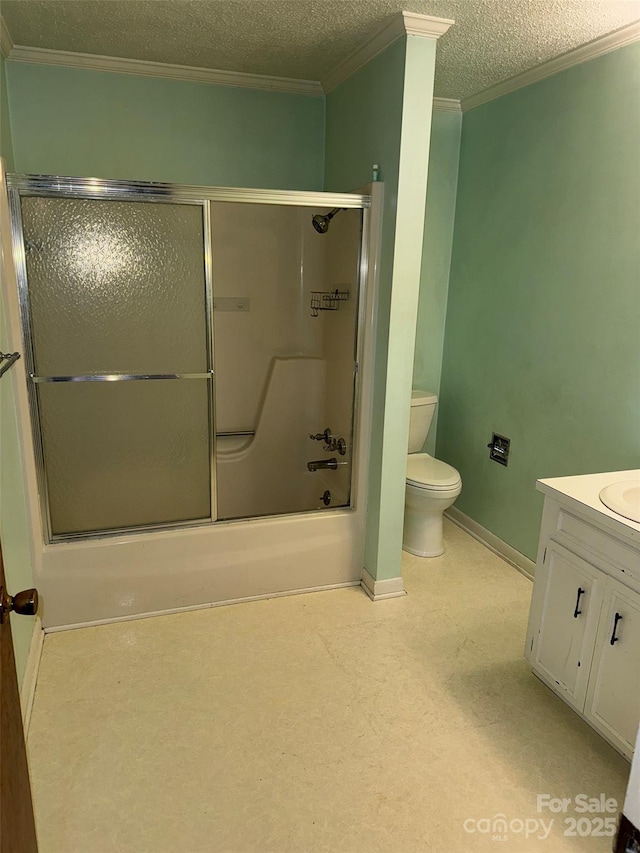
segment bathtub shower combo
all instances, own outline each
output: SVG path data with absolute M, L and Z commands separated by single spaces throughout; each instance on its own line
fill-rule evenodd
M 6 295 L 14 338 L 22 337 L 24 375 L 16 390 L 26 442 L 24 472 L 33 525 L 32 542 L 36 578 L 44 603 L 45 625 L 59 626 L 359 581 L 362 567 L 369 380 L 360 366 L 370 360 L 371 292 L 371 195 L 221 189 L 55 177 L 7 176 L 16 278 Z

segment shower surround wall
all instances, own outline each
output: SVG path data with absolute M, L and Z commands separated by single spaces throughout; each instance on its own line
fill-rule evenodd
M 216 379 L 217 391 L 217 432 L 227 432 L 255 430 L 272 357 L 294 355 L 320 357 L 322 353 L 321 327 L 310 315 L 311 291 L 324 289 L 324 251 L 327 235 L 318 235 L 310 221 L 315 210 L 271 205 L 213 203 L 211 212 L 213 269 Z M 248 300 L 246 310 L 234 310 L 234 304 L 226 301 L 231 298 Z M 238 389 L 238 377 L 242 377 L 242 387 Z
M 351 456 L 323 451 L 323 442 L 310 441 L 309 435 L 323 432 L 327 425 L 351 447 L 356 322 L 358 302 L 358 269 L 361 214 L 359 210 L 340 211 L 326 234 L 319 234 L 310 223 L 314 213 L 328 213 L 328 208 L 307 208 L 225 203 L 212 204 L 212 238 L 215 348 L 218 518 L 234 518 L 322 508 L 321 495 L 329 488 L 332 507 L 348 503 L 349 465 L 342 465 L 335 471 L 307 472 L 306 462 L 340 455 L 340 462 L 347 462 Z M 311 314 L 312 293 L 330 293 L 338 289 L 350 296 L 335 309 Z
M 319 332 L 309 313 L 311 290 L 321 290 L 323 252 L 313 251 L 319 244 L 313 240 L 312 212 L 305 208 L 225 203 L 212 203 L 212 235 L 216 396 L 216 427 L 217 517 L 227 519 L 287 512 L 317 505 L 311 502 L 313 486 L 305 462 L 312 457 L 308 434 L 319 430 L 326 375 Z M 237 311 L 238 303 L 247 307 Z

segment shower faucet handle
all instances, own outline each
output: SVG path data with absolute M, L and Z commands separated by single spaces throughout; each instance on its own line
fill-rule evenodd
M 328 452 L 339 452 L 341 456 L 346 454 L 346 444 L 345 439 L 341 437 L 337 439 L 332 437 L 332 439 L 330 442 L 326 443 L 323 449 Z
M 323 441 L 328 444 L 332 443 L 333 437 L 331 431 L 328 426 L 323 433 L 311 434 L 309 436 L 310 440 Z

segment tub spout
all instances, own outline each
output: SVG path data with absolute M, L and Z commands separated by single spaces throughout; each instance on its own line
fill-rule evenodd
M 339 464 L 343 465 L 347 463 L 339 463 L 335 457 L 330 457 L 332 458 L 307 462 L 307 467 L 310 472 L 314 472 L 320 469 L 327 469 L 336 470 Z

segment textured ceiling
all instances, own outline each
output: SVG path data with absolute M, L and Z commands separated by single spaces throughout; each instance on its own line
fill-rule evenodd
M 439 40 L 435 94 L 440 97 L 462 99 L 640 18 L 640 0 L 176 0 L 174 0 L 2 0 L 2 12 L 14 43 L 29 46 L 318 81 L 401 10 L 455 19 L 456 24 Z

